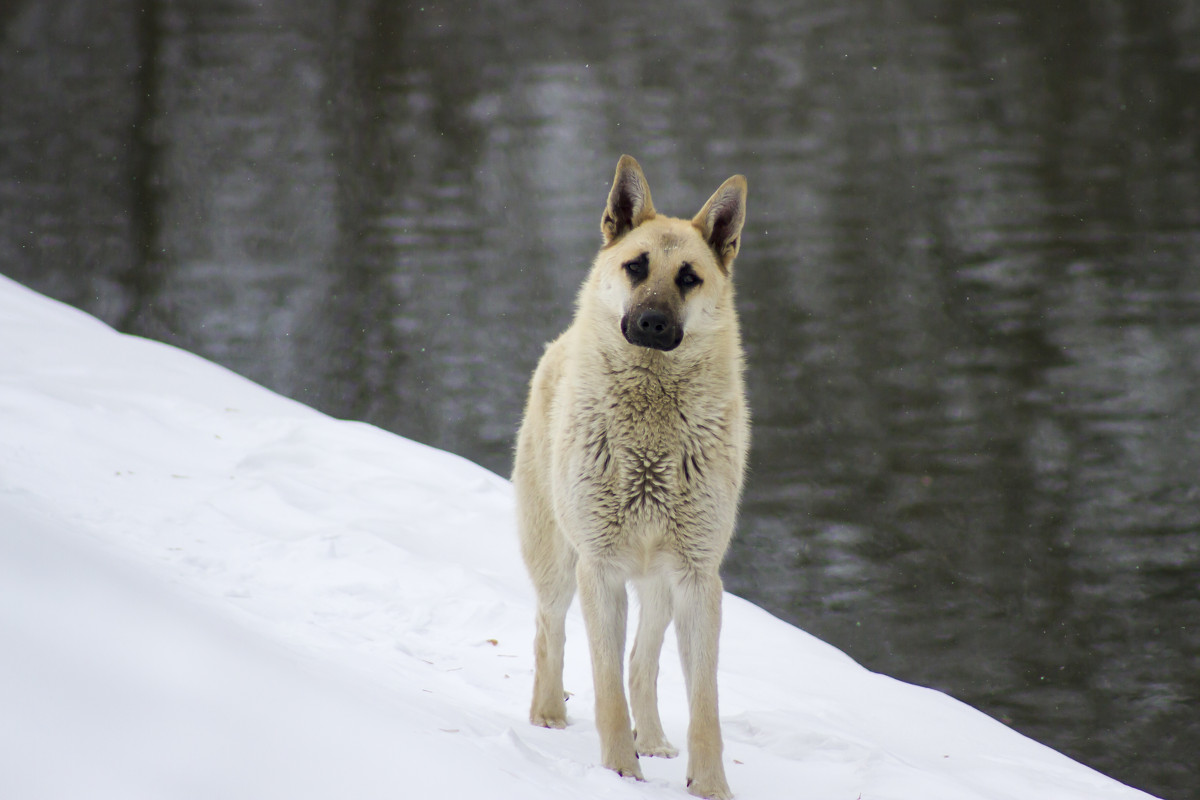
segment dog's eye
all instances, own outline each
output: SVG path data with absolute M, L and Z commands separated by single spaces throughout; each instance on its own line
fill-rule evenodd
M 648 253 L 642 253 L 639 257 L 630 261 L 626 262 L 622 265 L 626 272 L 633 281 L 637 282 L 645 279 L 648 274 Z
M 685 290 L 691 289 L 697 287 L 703 282 L 699 276 L 694 272 L 690 265 L 685 264 L 680 270 L 677 275 L 676 282 L 680 289 Z

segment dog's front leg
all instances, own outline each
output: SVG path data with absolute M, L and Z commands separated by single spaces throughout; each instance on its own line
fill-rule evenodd
M 671 758 L 677 756 L 678 752 L 667 739 L 663 731 L 658 707 L 657 686 L 660 656 L 665 631 L 671 620 L 672 614 L 670 586 L 664 576 L 653 576 L 636 581 L 641 608 L 639 622 L 630 660 L 630 701 L 635 727 L 635 744 L 639 755 Z
M 690 570 L 677 578 L 673 585 L 676 632 L 689 700 L 688 756 L 687 783 L 690 794 L 714 800 L 729 800 L 732 796 L 726 780 L 723 762 L 723 745 L 719 723 L 717 689 L 717 662 L 723 586 L 715 568 L 710 571 Z
M 624 574 L 601 561 L 581 557 L 577 566 L 577 584 L 589 640 L 596 702 L 596 723 L 600 738 L 603 765 L 624 776 L 643 779 L 635 749 L 623 682 L 623 665 L 627 612 L 627 597 Z

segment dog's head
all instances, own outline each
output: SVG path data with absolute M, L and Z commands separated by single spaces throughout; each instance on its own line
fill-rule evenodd
M 636 160 L 627 155 L 621 157 L 601 222 L 604 245 L 595 263 L 604 304 L 619 315 L 621 333 L 629 344 L 661 351 L 675 350 L 688 334 L 731 321 L 733 315 L 719 313 L 732 304 L 731 272 L 738 251 L 745 214 L 747 184 L 744 176 L 736 175 L 726 180 L 691 220 L 661 216 L 655 213 L 646 179 Z

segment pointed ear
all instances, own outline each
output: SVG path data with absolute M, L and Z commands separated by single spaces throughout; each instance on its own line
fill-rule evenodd
M 741 233 L 745 219 L 747 181 L 743 175 L 735 175 L 724 182 L 692 220 L 692 224 L 697 228 L 716 254 L 724 270 L 728 273 L 740 248 Z
M 637 161 L 629 155 L 623 155 L 618 163 L 613 184 L 602 219 L 601 227 L 605 246 L 632 229 L 656 216 L 647 182 Z

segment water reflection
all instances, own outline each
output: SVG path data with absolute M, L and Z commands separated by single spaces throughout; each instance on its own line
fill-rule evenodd
M 1020 2 L 704 2 L 666 26 L 645 3 L 615 3 L 599 26 L 591 6 L 543 2 L 471 10 L 380 2 L 4 3 L 0 72 L 0 254 L 7 272 L 131 331 L 177 343 L 336 415 L 365 419 L 506 471 L 525 381 L 545 342 L 569 321 L 576 289 L 598 242 L 598 215 L 617 155 L 629 150 L 644 163 L 660 208 L 688 214 L 730 173 L 750 176 L 750 221 L 738 276 L 756 422 L 753 468 L 739 536 L 725 570 L 729 587 L 842 647 L 871 668 L 944 689 L 1104 771 L 1162 796 L 1188 797 L 1200 723 L 1190 710 L 1200 694 L 1200 505 L 1195 475 L 1200 474 L 1200 6 L 1075 2 L 1036 6 Z

